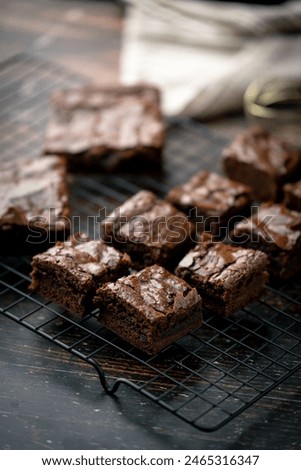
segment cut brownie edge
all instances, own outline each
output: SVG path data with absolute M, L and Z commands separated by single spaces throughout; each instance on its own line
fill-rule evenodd
M 254 169 L 252 165 L 245 162 L 239 162 L 233 157 L 224 155 L 223 169 L 227 176 L 232 180 L 237 181 L 250 186 L 252 189 L 251 195 L 253 201 L 270 201 L 268 200 L 276 201 L 278 197 L 278 187 L 275 181 L 274 175 L 270 175 L 259 169 Z
M 160 173 L 162 169 L 162 149 L 147 147 L 143 147 L 135 150 L 135 152 L 130 149 L 128 150 L 107 150 L 102 148 L 94 149 L 93 152 L 88 150 L 72 154 L 73 153 L 62 153 L 61 149 L 53 147 L 45 151 L 44 156 L 49 156 L 58 154 L 65 159 L 68 171 L 75 173 L 81 172 L 83 170 L 87 172 L 95 170 L 102 170 L 109 174 L 117 170 L 120 172 L 125 172 L 130 171 L 134 173 L 138 173 L 144 170 L 151 170 L 157 173 Z
M 99 321 L 105 325 L 109 329 L 123 339 L 147 354 L 152 355 L 157 353 L 187 334 L 198 328 L 202 325 L 202 317 L 200 313 L 200 307 L 198 304 L 190 309 L 189 319 L 185 316 L 178 322 L 174 325 L 167 327 L 154 339 L 147 329 L 144 329 L 142 324 L 137 321 L 135 314 L 135 309 L 129 304 L 120 301 L 114 293 L 109 293 L 103 289 L 99 289 L 97 297 L 97 303 L 100 307 Z
M 251 187 L 254 201 L 279 201 L 282 196 L 282 188 L 285 183 L 296 180 L 300 177 L 301 167 L 300 150 L 292 145 L 287 141 L 269 133 L 265 129 L 255 126 L 241 132 L 223 151 L 222 155 L 224 172 L 232 179 L 247 184 Z
M 247 219 L 237 224 L 231 234 L 230 240 L 233 245 L 238 244 L 243 247 L 259 250 L 265 253 L 269 259 L 269 271 L 273 282 L 280 279 L 287 280 L 295 275 L 301 268 L 301 213 L 291 210 L 281 204 L 264 203 L 259 206 L 258 211 Z
M 240 247 L 234 247 L 218 242 L 205 241 L 199 244 L 184 257 L 174 272 L 189 284 L 197 289 L 203 300 L 203 309 L 224 315 L 230 315 L 236 311 L 244 307 L 251 302 L 258 299 L 264 290 L 268 277 L 267 267 L 268 263 L 268 258 L 264 253 Z
M 68 192 L 66 166 L 64 159 L 57 156 L 53 156 L 43 159 L 24 159 L 0 163 L 0 189 L 2 204 L 0 214 L 0 253 L 7 255 L 17 255 L 21 254 L 32 255 L 43 251 L 54 244 L 59 240 L 64 240 L 69 236 L 71 223 L 70 218 L 69 196 Z
M 44 154 L 58 154 L 64 156 L 68 164 L 68 168 L 73 171 L 99 169 L 109 172 L 117 170 L 141 170 L 155 166 L 160 170 L 162 151 L 165 140 L 165 125 L 160 106 L 160 91 L 154 87 L 146 85 L 132 87 L 122 86 L 106 88 L 85 87 L 54 92 L 52 99 L 52 116 L 46 131 L 44 149 Z
M 68 310 L 82 316 L 90 312 L 93 307 L 93 302 L 92 300 L 96 290 L 96 288 L 93 282 L 90 278 L 87 278 L 84 285 L 80 285 L 75 276 L 70 276 L 70 273 L 66 273 L 64 269 L 57 266 L 55 270 L 51 265 L 44 264 L 40 267 L 33 265 L 32 277 L 32 281 L 29 287 L 30 290 L 39 292 L 41 294 L 46 298 Z
M 98 289 L 95 298 L 95 303 L 99 308 L 99 321 L 122 338 L 148 354 L 155 354 L 189 332 L 201 326 L 202 320 L 201 299 L 196 290 L 190 286 L 183 280 L 172 274 L 162 267 L 154 264 L 137 273 L 124 277 L 113 283 L 108 283 Z
M 301 212 L 301 180 L 298 181 L 294 183 L 288 183 L 283 187 L 284 193 L 284 205 L 290 209 L 296 211 Z
M 246 277 L 246 278 L 239 287 L 239 292 L 234 296 L 232 291 L 230 295 L 220 296 L 214 296 L 214 292 L 208 293 L 208 289 L 200 284 L 197 280 L 193 278 L 187 270 L 177 270 L 176 274 L 192 286 L 195 287 L 202 297 L 203 303 L 203 312 L 206 313 L 206 311 L 224 316 L 230 316 L 236 312 L 246 307 L 248 304 L 260 299 L 264 292 L 269 278 L 268 272 L 265 270 L 259 269 Z M 232 289 L 236 289 L 234 285 Z
M 29 288 L 33 291 L 38 291 L 48 299 L 79 315 L 88 314 L 94 305 L 93 301 L 97 288 L 107 282 L 116 280 L 124 275 L 128 274 L 131 263 L 129 256 L 121 253 L 114 248 L 108 246 L 100 241 L 89 241 L 79 242 L 78 239 L 72 238 L 68 241 L 63 243 L 59 242 L 52 248 L 41 254 L 35 256 L 32 261 L 31 284 Z

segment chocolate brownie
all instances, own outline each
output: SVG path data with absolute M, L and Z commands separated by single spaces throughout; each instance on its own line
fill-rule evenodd
M 122 167 L 126 169 L 151 165 L 156 167 L 160 166 L 161 155 L 165 136 L 164 122 L 160 111 L 160 96 L 157 88 L 149 86 L 121 86 L 110 88 L 81 88 L 58 91 L 52 95 L 52 117 L 46 131 L 44 153 L 64 155 L 68 162 L 69 169 L 101 168 L 109 171 Z
M 283 183 L 284 184 L 298 178 L 301 168 L 301 152 L 289 143 L 278 137 L 270 134 L 266 131 L 257 127 L 253 127 L 243 132 L 235 138 L 233 142 L 223 151 L 223 164 L 224 170 L 228 177 L 235 180 L 251 186 L 253 199 L 257 201 L 277 201 L 281 196 Z
M 266 255 L 262 252 L 240 247 L 235 247 L 219 242 L 206 241 L 199 244 L 183 258 L 176 269 L 176 274 L 197 289 L 203 300 L 203 308 L 218 314 L 227 316 L 244 307 L 249 303 L 259 298 L 263 291 L 268 278 L 267 268 L 268 260 Z
M 141 269 L 146 266 L 154 264 L 159 264 L 169 268 L 176 265 L 178 261 L 188 249 L 192 246 L 194 227 L 188 220 L 185 214 L 181 212 L 168 202 L 157 198 L 151 191 L 141 190 L 130 198 L 110 215 L 102 222 L 103 238 L 107 243 L 110 243 L 122 251 L 129 253 L 136 268 Z
M 203 230 L 210 231 L 215 234 L 221 234 L 223 228 L 227 229 L 233 217 L 247 214 L 247 212 L 251 204 L 251 191 L 249 187 L 241 183 L 232 181 L 215 173 L 202 171 L 191 178 L 187 183 L 173 188 L 167 195 L 167 200 L 186 213 L 190 214 L 193 220 L 197 221 L 198 232 Z
M 263 203 L 253 214 L 251 217 L 240 222 L 236 225 L 231 236 L 231 240 L 244 246 L 256 249 L 259 249 L 267 254 L 269 258 L 270 265 L 269 269 L 274 278 L 288 279 L 301 269 L 301 214 L 295 211 L 290 210 L 283 205 L 270 203 Z
M 31 275 L 32 279 L 30 289 L 39 292 L 48 299 L 81 316 L 89 312 L 93 306 L 93 299 L 97 288 L 104 283 L 115 280 L 124 275 L 128 274 L 131 263 L 129 256 L 120 252 L 98 240 L 81 242 L 74 238 L 64 242 L 59 242 L 44 253 L 36 255 L 32 261 L 32 271 Z
M 283 187 L 284 195 L 284 203 L 287 207 L 296 211 L 301 212 L 301 180 L 298 181 L 294 183 L 288 183 Z
M 183 281 L 160 266 L 154 265 L 139 272 L 120 279 L 115 283 L 108 283 L 97 290 L 96 301 L 100 308 L 99 320 L 107 327 L 125 340 L 148 354 L 155 354 L 193 330 L 202 325 L 201 299 L 196 290 Z
M 44 250 L 50 245 L 69 236 L 70 230 L 70 214 L 66 176 L 66 166 L 64 160 L 58 157 L 48 157 L 43 159 L 23 160 L 16 160 L 0 163 L 0 188 L 1 198 L 0 221 L 0 244 L 2 253 L 14 255 L 19 254 L 33 254 Z

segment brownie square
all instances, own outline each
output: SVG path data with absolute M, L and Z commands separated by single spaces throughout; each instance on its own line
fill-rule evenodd
M 141 269 L 146 266 L 157 264 L 170 268 L 176 265 L 177 262 L 190 247 L 193 243 L 194 227 L 188 220 L 185 214 L 181 212 L 168 202 L 159 199 L 150 191 L 142 190 L 137 193 L 126 201 L 102 222 L 103 236 L 104 241 L 113 245 L 122 251 L 129 253 L 136 268 Z
M 164 123 L 161 112 L 159 91 L 155 87 L 147 86 L 120 86 L 111 88 L 91 88 L 86 87 L 55 92 L 52 97 L 52 116 L 46 132 L 44 150 L 44 154 L 59 154 L 66 157 L 69 169 L 84 169 L 99 168 L 109 171 L 121 168 L 133 168 L 154 165 L 156 170 L 160 163 L 165 134 Z
M 252 196 L 255 201 L 278 201 L 281 197 L 283 184 L 298 178 L 298 174 L 300 174 L 301 152 L 289 143 L 278 137 L 270 134 L 266 131 L 258 127 L 254 127 L 246 130 L 236 137 L 232 143 L 223 151 L 223 164 L 224 170 L 228 177 L 232 179 L 248 185 L 252 188 Z
M 284 194 L 284 203 L 287 207 L 296 211 L 301 212 L 301 180 L 298 181 L 294 183 L 289 183 L 285 184 L 283 188 Z
M 64 160 L 58 157 L 48 157 L 43 159 L 17 160 L 0 163 L 0 188 L 1 198 L 0 221 L 0 244 L 2 253 L 13 255 L 22 254 L 32 254 L 45 250 L 48 246 L 68 237 L 70 232 L 70 214 L 68 193 L 66 181 L 66 166 Z
M 268 260 L 267 256 L 262 252 L 240 247 L 235 247 L 219 242 L 215 242 L 206 241 L 199 244 L 183 258 L 176 269 L 176 274 L 197 289 L 202 298 L 204 310 L 227 316 L 244 307 L 249 303 L 259 298 L 263 291 L 268 278 L 267 268 Z
M 98 240 L 82 242 L 76 240 L 76 237 L 64 242 L 59 242 L 53 247 L 44 253 L 36 255 L 32 261 L 31 284 L 29 289 L 39 292 L 48 299 L 81 316 L 90 312 L 93 305 L 93 299 L 97 288 L 104 283 L 115 280 L 124 275 L 128 274 L 131 263 L 129 256 L 120 252 Z
M 160 266 L 154 265 L 137 273 L 120 279 L 115 283 L 108 283 L 97 290 L 96 301 L 100 308 L 99 320 L 107 327 L 129 343 L 148 354 L 155 354 L 193 330 L 202 325 L 201 299 L 196 290 L 183 281 Z
M 252 215 L 251 217 L 240 222 L 236 225 L 231 236 L 231 240 L 244 246 L 256 249 L 259 249 L 267 254 L 269 258 L 269 269 L 273 278 L 288 279 L 301 269 L 301 214 L 295 211 L 290 210 L 282 205 L 270 203 L 263 203 Z
M 232 181 L 215 173 L 203 171 L 195 175 L 185 184 L 175 187 L 168 193 L 167 200 L 184 212 L 190 215 L 197 223 L 197 232 L 204 230 L 220 235 L 224 232 L 228 233 L 229 226 L 232 226 L 231 218 L 246 214 L 251 204 L 251 191 L 249 187 L 241 183 Z

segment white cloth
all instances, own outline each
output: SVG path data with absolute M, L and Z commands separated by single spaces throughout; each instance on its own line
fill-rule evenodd
M 301 1 L 291 1 L 275 6 L 266 6 L 231 2 L 180 0 L 131 0 L 128 7 L 125 24 L 121 60 L 121 81 L 126 84 L 145 82 L 157 84 L 162 90 L 164 112 L 169 115 L 183 113 L 202 119 L 212 118 L 221 114 L 241 109 L 245 90 L 252 80 L 267 74 L 276 76 L 286 74 L 301 78 Z

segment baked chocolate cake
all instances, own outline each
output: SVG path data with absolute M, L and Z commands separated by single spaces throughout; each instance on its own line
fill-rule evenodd
M 172 274 L 160 266 L 153 265 L 139 272 L 120 279 L 114 283 L 109 283 L 98 289 L 95 300 L 100 309 L 99 319 L 103 324 L 122 338 L 148 354 L 155 354 L 198 327 L 202 325 L 201 298 L 195 289 L 189 286 L 186 282 Z

